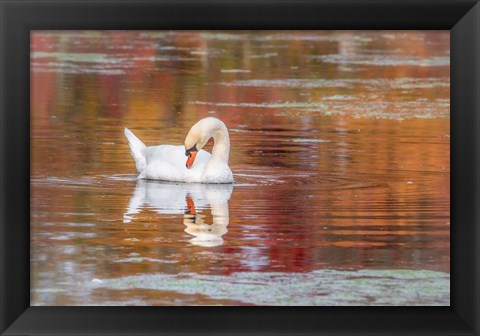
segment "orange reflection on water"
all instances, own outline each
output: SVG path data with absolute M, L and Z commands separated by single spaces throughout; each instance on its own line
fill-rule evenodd
M 207 296 L 164 293 L 139 289 L 128 291 L 123 295 L 113 290 L 71 293 L 68 286 L 99 279 L 145 274 L 180 274 L 231 275 L 238 272 L 309 272 L 321 269 L 350 270 L 375 269 L 401 269 L 449 272 L 450 199 L 449 32 L 355 32 L 339 31 L 317 32 L 149 32 L 145 31 L 61 32 L 38 31 L 31 34 L 31 123 L 32 303 L 57 305 L 118 303 L 134 296 L 130 304 L 210 304 L 218 302 Z M 188 128 L 205 115 L 221 118 L 229 127 L 232 146 L 230 164 L 236 179 L 229 196 L 221 196 L 221 212 L 207 195 L 189 187 L 177 188 L 153 181 L 139 187 L 123 129 L 129 127 L 147 144 L 182 144 Z M 198 232 L 216 223 L 217 243 L 202 243 Z M 137 190 L 147 195 L 134 213 L 128 211 Z M 173 205 L 157 199 L 168 190 L 181 201 Z M 235 299 L 217 301 L 223 304 L 239 304 Z

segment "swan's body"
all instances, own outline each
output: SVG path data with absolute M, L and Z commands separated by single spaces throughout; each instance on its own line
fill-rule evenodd
M 230 146 L 228 130 L 223 122 L 213 117 L 208 117 L 197 122 L 190 130 L 185 140 L 185 146 L 161 145 L 148 147 L 129 130 L 125 127 L 125 132 L 139 175 L 139 179 L 148 179 L 181 182 L 214 183 L 233 183 L 233 175 L 228 165 Z M 202 149 L 212 136 L 214 140 L 214 145 L 211 154 Z M 188 156 L 187 164 L 185 164 L 186 156 Z

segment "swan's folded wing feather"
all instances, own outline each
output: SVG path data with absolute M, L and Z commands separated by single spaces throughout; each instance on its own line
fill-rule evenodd
M 147 147 L 146 152 L 146 158 L 147 164 L 143 178 L 173 181 L 195 182 L 199 182 L 206 162 L 210 159 L 211 154 L 203 150 L 200 150 L 197 156 L 194 164 L 191 169 L 186 169 L 186 159 L 184 146 L 161 145 L 159 146 L 155 146 Z

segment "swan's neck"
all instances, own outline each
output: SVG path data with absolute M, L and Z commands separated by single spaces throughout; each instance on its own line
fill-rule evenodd
M 214 144 L 212 150 L 212 156 L 210 160 L 215 161 L 219 160 L 223 162 L 228 163 L 230 150 L 230 142 L 229 135 L 228 131 L 224 125 L 214 132 L 212 136 L 214 140 Z

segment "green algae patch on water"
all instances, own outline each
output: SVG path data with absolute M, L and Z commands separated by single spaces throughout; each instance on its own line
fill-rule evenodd
M 368 270 L 352 271 L 318 270 L 307 273 L 278 273 L 244 272 L 235 273 L 229 276 L 209 275 L 201 275 L 189 273 L 183 273 L 178 275 L 156 274 L 147 274 L 102 280 L 102 283 L 91 283 L 90 286 L 112 290 L 121 290 L 142 289 L 177 292 L 181 294 L 196 295 L 200 294 L 218 300 L 233 300 L 247 304 L 261 305 L 326 306 L 361 305 L 400 306 L 423 305 L 431 305 L 448 306 L 450 302 L 450 277 L 448 273 L 420 270 Z

